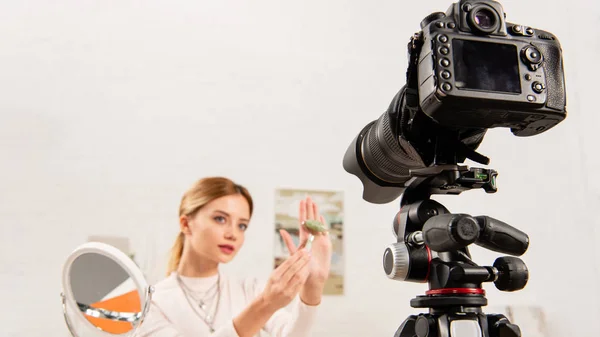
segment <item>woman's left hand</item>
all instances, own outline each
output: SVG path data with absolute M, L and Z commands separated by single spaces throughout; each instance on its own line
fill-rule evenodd
M 314 238 L 311 249 L 311 259 L 309 267 L 309 274 L 300 297 L 306 304 L 319 304 L 325 283 L 328 278 L 331 264 L 332 246 L 328 231 L 313 233 L 303 225 L 305 220 L 316 220 L 321 222 L 326 228 L 327 225 L 322 215 L 320 215 L 317 204 L 309 197 L 308 197 L 300 202 L 299 209 L 299 219 L 300 223 L 299 232 L 299 239 L 300 245 L 304 244 L 309 238 L 310 234 L 313 234 Z M 291 255 L 297 249 L 293 243 L 292 239 L 287 232 L 282 231 L 281 234 L 286 242 L 288 249 L 292 248 Z

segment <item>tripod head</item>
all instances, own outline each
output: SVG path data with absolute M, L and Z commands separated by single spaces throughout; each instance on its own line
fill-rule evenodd
M 528 249 L 529 241 L 527 234 L 503 222 L 488 216 L 473 216 L 466 214 L 453 214 L 439 202 L 429 199 L 434 194 L 458 194 L 470 189 L 481 188 L 490 193 L 496 192 L 497 171 L 449 164 L 432 166 L 424 169 L 414 170 L 400 201 L 400 210 L 393 220 L 393 231 L 398 241 L 386 248 L 383 257 L 383 265 L 386 275 L 391 279 L 413 282 L 428 283 L 429 287 L 425 294 L 411 299 L 411 306 L 417 308 L 430 308 L 430 315 L 410 316 L 399 329 L 396 336 L 410 336 L 420 329 L 418 336 L 435 336 L 432 329 L 442 331 L 447 330 L 452 319 L 464 323 L 473 322 L 487 332 L 489 324 L 495 325 L 495 332 L 508 331 L 506 336 L 520 336 L 519 328 L 501 315 L 483 315 L 481 307 L 487 305 L 482 282 L 493 282 L 500 291 L 515 291 L 524 288 L 528 280 L 528 271 L 524 262 L 517 257 L 507 256 L 498 258 L 492 266 L 479 266 L 472 260 L 468 245 L 475 244 L 496 252 L 520 256 Z M 473 315 L 471 320 L 464 320 L 467 313 Z
M 429 283 L 428 299 L 420 298 L 411 303 L 414 307 L 435 306 L 439 295 L 481 295 L 475 300 L 472 296 L 468 302 L 475 305 L 487 305 L 480 284 L 486 282 L 494 282 L 497 288 L 504 291 L 514 291 L 524 288 L 528 279 L 528 272 L 524 263 L 518 258 L 504 257 L 497 259 L 493 266 L 478 266 L 471 258 L 468 246 L 472 243 L 496 252 L 520 256 L 528 249 L 529 241 L 527 234 L 507 224 L 488 216 L 473 216 L 466 214 L 453 214 L 440 203 L 429 198 L 435 194 L 457 194 L 475 188 L 481 188 L 490 193 L 496 192 L 496 179 L 497 173 L 493 170 L 454 165 L 438 165 L 411 172 L 413 176 L 401 198 L 400 209 L 393 221 L 393 231 L 397 239 L 396 243 L 389 246 L 385 251 L 383 260 L 384 270 L 389 278 L 406 281 Z M 465 304 L 464 297 L 458 296 L 455 301 Z M 449 300 L 445 297 L 443 303 Z

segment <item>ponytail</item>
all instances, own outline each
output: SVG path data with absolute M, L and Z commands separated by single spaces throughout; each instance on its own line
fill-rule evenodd
M 171 249 L 171 255 L 169 260 L 167 272 L 167 276 L 174 272 L 178 269 L 181 259 L 183 251 L 184 243 L 184 233 L 180 231 L 175 242 Z

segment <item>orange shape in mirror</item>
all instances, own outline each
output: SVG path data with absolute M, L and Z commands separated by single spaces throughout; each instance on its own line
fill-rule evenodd
M 137 313 L 141 311 L 141 303 L 139 293 L 135 290 L 119 296 L 95 303 L 91 304 L 92 307 L 121 312 L 133 313 Z M 115 334 L 120 334 L 128 332 L 133 329 L 132 323 L 128 322 L 115 321 L 107 319 L 91 317 L 85 315 L 86 319 L 98 328 L 104 331 Z

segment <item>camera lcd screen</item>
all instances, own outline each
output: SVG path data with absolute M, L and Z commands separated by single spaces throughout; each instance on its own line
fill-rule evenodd
M 467 89 L 497 92 L 516 93 L 521 93 L 521 87 L 519 77 L 518 53 L 516 46 L 508 44 L 501 44 L 469 40 L 453 39 L 452 43 L 455 77 L 455 84 L 458 89 Z

